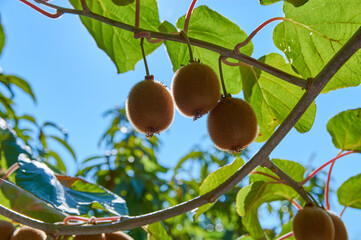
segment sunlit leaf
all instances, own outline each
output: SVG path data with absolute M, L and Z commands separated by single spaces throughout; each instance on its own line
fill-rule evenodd
M 276 128 L 288 115 L 304 93 L 305 91 L 298 87 L 273 76 L 263 71 L 254 68 L 242 66 L 241 71 L 243 82 L 244 94 L 245 98 L 252 106 L 256 114 L 258 122 L 260 128 L 258 137 L 255 141 L 262 142 L 268 140 Z M 312 104 L 301 118 L 295 125 L 296 130 L 302 133 L 309 131 L 313 124 L 316 112 L 316 106 L 313 102 Z M 282 70 L 291 74 L 296 75 L 289 63 L 286 63 L 282 56 L 275 53 L 273 53 L 261 58 L 260 61 Z
M 315 77 L 326 64 L 357 30 L 361 25 L 361 1 L 349 0 L 312 0 L 300 7 L 295 7 L 291 4 L 286 2 L 284 4 L 285 21 L 276 26 L 273 37 L 276 46 L 285 54 L 292 65 L 305 79 Z M 336 89 L 359 85 L 361 82 L 361 53 L 355 53 L 338 72 L 327 85 L 323 91 L 326 92 Z
M 246 39 L 247 35 L 239 26 L 220 14 L 210 9 L 206 6 L 200 6 L 193 11 L 189 24 L 188 32 L 188 36 L 224 47 L 232 50 L 236 44 Z M 178 69 L 182 64 L 185 65 L 189 62 L 189 54 L 186 44 L 166 41 L 165 45 L 169 56 L 172 62 L 174 71 Z M 236 94 L 240 92 L 242 88 L 242 82 L 238 67 L 233 67 L 225 65 L 227 66 L 223 66 L 223 72 L 228 93 Z M 219 54 L 211 51 L 196 47 L 193 47 L 193 54 L 196 59 L 200 59 L 201 62 L 210 66 L 218 74 L 218 62 Z M 161 30 L 170 33 L 178 30 L 168 22 L 163 22 Z M 250 43 L 242 48 L 241 52 L 247 55 L 251 55 L 253 50 L 253 45 Z M 177 28 L 182 29 L 184 26 L 185 16 L 184 16 L 177 20 Z
M 145 228 L 148 234 L 147 237 L 148 240 L 161 240 L 159 239 L 166 240 L 172 240 L 162 223 L 158 222 L 154 223 L 146 226 L 146 228 Z
M 332 136 L 332 140 L 336 148 L 343 150 L 348 150 L 361 151 L 361 112 L 361 108 L 358 109 L 348 110 L 340 113 L 330 119 L 327 125 L 327 129 L 331 136 Z
M 81 20 L 95 40 L 99 48 L 105 51 L 115 64 L 119 73 L 127 72 L 134 69 L 135 65 L 142 57 L 139 39 L 135 39 L 133 33 L 101 22 L 87 17 L 81 17 Z M 114 20 L 131 25 L 134 25 L 135 17 L 135 3 L 120 7 L 116 5 L 111 1 L 87 1 L 90 10 L 95 13 Z M 140 9 L 147 17 L 140 17 L 140 27 L 145 29 L 157 31 L 158 26 L 160 25 L 158 13 L 157 0 L 142 0 L 140 3 Z M 149 44 L 146 40 L 144 45 L 146 54 L 149 54 L 159 47 L 161 43 L 153 44 Z M 81 9 L 81 3 L 77 0 L 69 0 L 72 5 L 76 8 Z
M 29 83 L 22 79 L 16 76 L 10 75 L 6 75 L 0 74 L 0 82 L 1 82 L 8 85 L 14 85 L 16 86 L 29 95 L 33 100 L 35 103 L 36 99 L 35 96 Z
M 221 184 L 236 172 L 240 167 L 244 165 L 244 160 L 241 158 L 236 158 L 231 164 L 227 165 L 224 166 L 215 171 L 211 174 L 204 180 L 199 188 L 199 195 L 202 195 L 212 190 L 217 187 Z M 199 208 L 198 209 L 194 217 L 196 219 L 202 214 L 212 207 L 215 204 L 216 200 L 215 202 L 204 205 Z
M 337 194 L 338 200 L 340 204 L 345 206 L 354 208 L 361 209 L 361 174 L 352 177 L 345 181 L 340 187 L 337 191 Z

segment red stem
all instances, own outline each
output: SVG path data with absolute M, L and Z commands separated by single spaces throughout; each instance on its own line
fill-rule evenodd
M 140 0 L 136 0 L 136 4 L 135 15 L 135 27 L 139 28 L 140 16 Z
M 284 183 L 281 181 L 282 180 L 278 178 L 269 174 L 263 172 L 255 171 L 251 171 L 251 174 L 258 174 L 266 176 L 280 183 Z
M 4 180 L 15 171 L 19 168 L 19 164 L 17 162 L 15 163 L 11 166 L 10 167 L 5 173 L 2 177 L 3 181 Z
M 325 187 L 325 194 L 324 192 L 325 200 L 325 206 L 326 210 L 329 210 L 330 209 L 329 198 L 329 187 L 331 176 L 332 170 L 335 163 L 335 161 L 331 164 L 327 177 L 327 179 Z
M 311 179 L 320 171 L 325 167 L 330 164 L 334 162 L 338 159 L 350 154 L 355 153 L 357 153 L 354 151 L 348 151 L 348 152 L 341 154 L 339 154 L 335 157 L 324 164 L 322 165 L 311 173 L 308 177 L 301 182 L 302 186 L 303 185 L 309 181 Z
M 344 213 L 348 206 L 345 206 L 343 210 L 342 210 L 340 214 L 340 219 L 342 217 Z
M 192 2 L 188 10 L 185 20 L 183 31 L 186 33 L 187 33 L 189 24 L 189 21 L 195 5 L 197 1 L 198 0 L 192 0 Z
M 63 13 L 58 11 L 55 13 L 50 13 L 33 4 L 34 3 L 31 3 L 26 0 L 18 0 L 29 6 L 40 13 L 50 18 L 56 19 L 54 18 L 59 18 Z
M 76 225 L 89 224 L 95 224 L 99 222 L 112 222 L 120 220 L 123 217 L 119 216 L 109 217 L 97 218 L 93 217 L 89 218 L 80 217 L 76 216 L 69 216 L 64 219 L 64 224 L 67 225 L 75 225 L 73 224 L 69 224 L 70 221 L 76 221 L 80 222 Z
M 294 199 L 291 199 L 290 201 L 294 207 L 295 207 L 299 210 L 302 210 L 303 209 L 301 205 L 297 203 Z
M 293 232 L 289 232 L 291 233 L 288 233 L 282 236 L 275 240 L 283 240 L 288 238 L 292 236 L 293 236 Z
M 283 17 L 275 17 L 266 21 L 257 27 L 244 41 L 236 45 L 234 49 L 235 52 L 238 53 L 240 48 L 248 44 L 259 31 L 264 27 L 270 23 L 274 21 L 281 20 L 285 20 L 285 18 Z
M 83 11 L 89 12 L 89 9 L 87 5 L 86 0 L 82 0 L 80 1 L 82 6 Z

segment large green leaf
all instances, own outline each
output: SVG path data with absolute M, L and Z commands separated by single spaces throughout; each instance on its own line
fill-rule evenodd
M 1 53 L 1 52 L 4 46 L 5 40 L 5 36 L 3 28 L 1 24 L 0 25 L 0 55 Z
M 146 227 L 146 230 L 148 234 L 147 237 L 148 240 L 161 240 L 159 239 L 166 240 L 172 240 L 167 231 L 161 222 L 157 222 L 152 224 L 151 224 Z
M 29 159 L 21 154 L 18 160 L 20 168 L 16 175 L 16 182 L 18 185 L 31 192 L 35 195 L 51 204 L 56 208 L 70 214 L 82 215 L 88 213 L 89 210 L 94 209 L 100 209 L 105 210 L 115 215 L 127 215 L 128 212 L 125 201 L 120 197 L 98 185 L 92 184 L 82 179 L 63 176 L 59 175 L 55 175 L 53 171 L 43 163 Z
M 308 2 L 308 0 L 285 0 L 291 3 L 296 7 L 302 6 L 304 4 Z M 279 0 L 259 0 L 262 5 L 267 5 L 275 3 L 281 1 Z
M 188 36 L 194 38 L 218 45 L 226 48 L 233 49 L 236 44 L 243 41 L 247 38 L 247 34 L 237 25 L 218 13 L 210 9 L 206 6 L 200 6 L 193 11 L 189 24 L 188 32 Z M 165 44 L 170 58 L 172 62 L 174 71 L 181 67 L 182 64 L 187 64 L 189 60 L 189 55 L 187 46 L 184 44 L 166 41 Z M 242 88 L 242 82 L 238 67 L 233 67 L 225 65 L 222 67 L 228 93 L 236 94 L 239 93 Z M 210 66 L 218 73 L 218 62 L 219 54 L 211 51 L 196 47 L 193 47 L 193 54 L 195 58 L 200 59 L 201 62 Z M 161 30 L 167 32 L 175 32 L 176 28 L 167 22 L 163 22 Z M 247 55 L 251 55 L 253 50 L 253 45 L 250 43 L 242 48 L 241 52 Z M 185 18 L 184 16 L 177 20 L 177 26 L 179 29 L 183 29 Z
M 16 76 L 0 74 L 0 82 L 8 86 L 12 87 L 13 84 L 29 95 L 33 100 L 35 102 L 36 100 L 35 96 L 29 83 L 22 79 Z
M 292 66 L 305 78 L 315 77 L 325 65 L 346 42 L 356 31 L 361 25 L 361 1 L 349 0 L 313 0 L 300 7 L 294 7 L 291 3 L 284 2 L 284 12 L 287 20 L 276 26 L 273 37 L 275 44 L 280 50 L 284 52 Z M 331 80 L 323 91 L 324 93 L 335 89 L 359 85 L 361 82 L 361 54 L 355 54 L 339 71 Z
M 361 174 L 352 177 L 343 183 L 337 191 L 338 200 L 340 204 L 345 206 L 354 208 L 361 209 Z
M 332 140 L 335 146 L 340 149 L 344 150 L 348 150 L 361 151 L 361 109 L 360 107 L 359 109 L 349 110 L 340 113 L 330 119 L 327 125 L 327 129 L 331 136 L 332 136 Z
M 128 31 L 117 28 L 93 19 L 85 17 L 81 17 L 82 22 L 86 27 L 95 40 L 99 48 L 105 51 L 115 64 L 120 74 L 134 69 L 135 65 L 142 57 L 140 46 L 140 40 L 134 39 L 134 34 Z M 111 1 L 87 1 L 88 5 L 92 12 L 114 20 L 122 22 L 127 24 L 134 25 L 135 17 L 135 3 L 120 7 L 116 5 Z M 160 24 L 159 20 L 157 2 L 156 0 L 142 0 L 140 3 L 141 14 L 140 21 L 140 27 L 150 30 L 156 30 Z M 144 45 L 146 54 L 150 53 L 160 46 L 160 43 L 154 44 L 149 44 L 146 40 Z M 81 9 L 81 3 L 77 0 L 69 0 L 72 5 L 77 9 Z
M 254 238 L 258 239 L 262 239 L 264 234 L 260 225 L 258 218 L 258 209 L 263 203 L 287 199 L 294 199 L 298 194 L 289 186 L 279 183 L 275 183 L 274 179 L 262 174 L 252 174 L 250 177 L 250 185 L 242 188 L 238 193 L 236 201 L 238 214 L 243 217 L 241 221 Z M 299 163 L 287 160 L 274 159 L 271 161 L 296 181 L 302 181 L 306 169 Z M 267 168 L 259 167 L 255 171 L 260 172 L 276 177 L 278 176 Z
M 267 140 L 273 133 L 276 128 L 287 116 L 299 100 L 305 91 L 296 86 L 275 77 L 263 71 L 253 68 L 243 66 L 241 69 L 245 99 L 250 103 L 255 111 L 260 129 L 257 141 L 262 142 Z M 282 70 L 291 74 L 295 74 L 290 64 L 286 63 L 282 56 L 275 53 L 272 53 L 261 58 L 260 61 Z M 314 102 L 308 109 L 295 126 L 296 130 L 302 133 L 309 131 L 313 124 L 316 111 L 316 107 Z
M 199 194 L 202 195 L 212 190 L 217 187 L 221 184 L 237 171 L 240 167 L 244 165 L 244 160 L 241 158 L 236 158 L 231 164 L 227 165 L 224 166 L 215 171 L 211 174 L 204 180 L 199 188 Z M 204 205 L 199 208 L 198 209 L 194 217 L 196 219 L 202 214 L 212 207 L 215 204 L 216 200 L 215 202 Z
M 30 192 L 23 189 L 10 182 L 0 180 L 0 190 L 1 204 L 15 211 L 30 217 L 46 222 L 62 222 L 67 215 L 52 207 L 51 205 L 35 196 Z

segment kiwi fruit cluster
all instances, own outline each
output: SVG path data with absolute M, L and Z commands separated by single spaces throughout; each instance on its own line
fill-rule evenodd
M 44 240 L 46 239 L 46 235 L 43 231 L 33 228 L 27 226 L 23 226 L 17 229 L 9 222 L 5 221 L 0 221 L 0 240 Z
M 309 204 L 311 205 L 306 205 L 304 209 L 300 210 L 295 217 L 293 223 L 293 230 L 294 236 L 296 240 L 347 240 L 348 238 L 346 228 L 339 216 L 334 213 L 330 211 L 327 211 L 320 207 Z
M 118 232 L 109 233 L 105 234 L 87 235 L 78 235 L 74 236 L 73 240 L 132 240 L 134 239 L 127 234 L 123 232 L 120 231 Z
M 174 116 L 174 103 L 180 113 L 195 120 L 208 113 L 208 130 L 211 138 L 217 148 L 232 153 L 238 153 L 249 145 L 256 137 L 258 133 L 258 128 L 256 116 L 251 106 L 243 100 L 229 96 L 222 97 L 219 78 L 212 68 L 197 61 L 192 61 L 187 65 L 183 66 L 176 71 L 172 80 L 171 87 L 171 93 L 162 83 L 155 81 L 153 77 L 149 76 L 144 80 L 135 85 L 130 92 L 126 104 L 126 112 L 129 120 L 136 130 L 150 137 L 167 129 L 172 123 Z

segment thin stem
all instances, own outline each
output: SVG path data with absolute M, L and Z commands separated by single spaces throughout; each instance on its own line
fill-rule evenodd
M 256 171 L 252 171 L 251 174 L 258 174 L 266 176 L 278 182 L 282 183 L 281 179 L 278 178 L 269 174 L 262 172 Z
M 244 41 L 236 45 L 234 49 L 235 52 L 238 53 L 240 48 L 248 44 L 259 31 L 263 28 L 270 23 L 274 21 L 281 20 L 285 20 L 285 18 L 283 17 L 275 17 L 266 21 L 257 27 Z
M 299 210 L 302 210 L 303 209 L 301 205 L 297 203 L 294 199 L 292 199 L 290 200 L 292 205 Z
M 357 153 L 354 151 L 349 151 L 342 154 L 339 154 L 335 157 L 322 165 L 315 170 L 306 178 L 301 182 L 301 185 L 303 185 L 309 181 L 311 179 L 319 172 L 325 167 L 330 164 L 337 160 L 339 160 L 338 159 L 353 153 Z
M 218 53 L 223 56 L 228 58 L 232 58 L 248 64 L 255 67 L 292 84 L 296 85 L 302 88 L 307 89 L 308 81 L 285 72 L 269 65 L 259 61 L 253 58 L 241 53 L 234 53 L 234 51 L 221 46 L 206 42 L 198 39 L 188 38 L 190 43 L 195 46 L 203 48 Z M 186 40 L 182 36 L 152 31 L 135 27 L 134 26 L 110 19 L 100 15 L 91 12 L 87 12 L 79 10 L 65 8 L 39 0 L 40 3 L 49 7 L 56 9 L 61 12 L 66 13 L 73 14 L 81 16 L 88 17 L 115 27 L 136 33 L 141 32 L 149 32 L 151 38 L 155 38 L 177 42 L 186 43 Z
M 181 31 L 180 33 L 184 38 L 187 44 L 189 52 L 190 58 L 189 62 L 193 62 L 194 60 L 192 50 L 191 44 L 187 35 L 184 31 Z
M 13 164 L 6 172 L 2 177 L 2 179 L 6 180 L 5 179 L 9 176 L 15 171 L 19 168 L 19 164 L 17 162 Z
M 219 72 L 222 86 L 223 92 L 224 97 L 227 97 L 228 95 L 225 84 L 223 76 L 222 65 L 222 56 L 220 56 L 219 59 L 218 64 L 219 62 Z
M 136 0 L 136 4 L 135 15 L 135 27 L 139 28 L 140 18 L 140 0 Z
M 341 218 L 348 207 L 349 206 L 345 206 L 341 212 L 340 214 L 340 218 Z
M 190 19 L 192 13 L 195 5 L 197 1 L 198 0 L 192 0 L 192 2 L 188 10 L 185 20 L 184 27 L 183 29 L 185 33 L 187 33 Z
M 228 61 L 227 58 L 226 58 L 222 56 L 221 55 L 221 59 L 223 63 L 229 66 L 246 66 L 250 67 L 249 65 L 243 62 L 241 62 L 233 63 Z
M 324 192 L 325 200 L 325 209 L 328 210 L 330 209 L 329 196 L 329 187 L 331 176 L 332 170 L 335 163 L 335 161 L 333 161 L 330 167 L 327 177 L 327 179 L 325 187 L 325 194 Z
M 42 14 L 50 18 L 54 18 L 53 19 L 58 18 L 64 13 L 58 10 L 57 11 L 56 13 L 50 13 L 44 10 L 30 2 L 29 2 L 26 0 L 18 0 L 20 1 L 37 11 Z M 42 4 L 44 3 L 42 2 L 41 2 Z
M 276 239 L 277 240 L 283 240 L 288 238 L 292 236 L 293 236 L 293 232 L 289 232 L 291 233 L 288 233 Z
M 143 58 L 146 72 L 146 75 L 147 77 L 150 76 L 149 70 L 147 62 L 145 53 L 144 48 L 144 38 L 141 38 L 140 44 Z
M 87 4 L 86 0 L 82 0 L 80 1 L 82 6 L 83 11 L 87 11 L 88 13 L 89 9 L 89 8 Z

